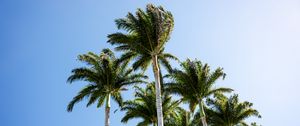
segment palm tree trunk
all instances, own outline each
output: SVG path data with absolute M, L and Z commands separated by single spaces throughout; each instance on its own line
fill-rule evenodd
M 157 113 L 157 117 L 158 123 L 157 121 L 158 126 L 163 126 L 163 117 L 162 106 L 161 91 L 160 75 L 160 72 L 159 74 L 160 69 L 158 65 L 158 60 L 157 55 L 153 55 L 155 56 L 152 56 L 152 60 L 153 70 L 155 78 L 155 82 L 156 96 L 156 103 Z
M 189 112 L 187 110 L 185 113 L 185 126 L 188 126 L 189 124 Z
M 111 95 L 109 93 L 106 99 L 106 103 L 105 114 L 105 126 L 109 126 L 110 124 L 110 99 Z
M 199 108 L 200 114 L 200 118 L 202 122 L 203 126 L 207 126 L 206 117 L 204 110 L 203 103 L 202 99 L 201 101 L 200 99 Z

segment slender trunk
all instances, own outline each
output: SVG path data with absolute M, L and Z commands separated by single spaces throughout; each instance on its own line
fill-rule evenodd
M 185 113 L 185 126 L 188 126 L 189 120 L 189 112 L 187 110 Z
M 207 118 L 203 117 L 201 119 L 203 126 L 208 126 L 207 121 L 206 123 L 206 119 Z
M 207 126 L 206 117 L 204 110 L 203 103 L 203 102 L 201 99 L 199 105 L 200 114 L 200 118 L 202 122 L 203 126 Z
M 110 124 L 110 99 L 111 95 L 109 93 L 106 99 L 106 103 L 105 114 L 105 126 L 109 126 Z
M 161 91 L 160 76 L 160 72 L 159 74 L 160 69 L 158 65 L 158 60 L 157 55 L 153 55 L 155 56 L 152 56 L 152 60 L 153 70 L 155 78 L 155 82 L 156 96 L 156 100 L 157 116 L 157 125 L 159 126 L 163 126 L 163 117 L 162 106 Z

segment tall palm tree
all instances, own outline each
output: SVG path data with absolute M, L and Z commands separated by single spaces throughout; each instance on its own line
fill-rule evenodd
M 126 64 L 121 64 L 117 63 L 117 60 L 112 52 L 108 49 L 103 49 L 102 53 L 99 56 L 91 52 L 87 54 L 79 55 L 78 58 L 81 61 L 87 64 L 87 66 L 73 69 L 71 75 L 68 79 L 69 84 L 75 81 L 83 80 L 88 83 L 73 99 L 69 104 L 66 110 L 70 112 L 73 110 L 73 106 L 77 103 L 81 101 L 85 98 L 89 98 L 87 105 L 87 107 L 96 102 L 97 102 L 97 107 L 101 107 L 105 101 L 105 126 L 109 126 L 110 122 L 109 120 L 110 116 L 110 104 L 111 98 L 121 106 L 123 101 L 122 100 L 121 91 L 125 91 L 126 89 L 125 87 L 133 84 L 144 83 L 143 79 L 148 78 L 142 74 L 134 74 L 132 69 L 129 69 Z
M 230 96 L 228 99 L 225 95 L 217 94 L 215 98 L 216 99 L 209 99 L 208 98 L 207 103 L 210 107 L 211 105 L 210 109 L 207 109 L 206 112 L 209 116 L 208 121 L 211 126 L 250 126 L 243 120 L 252 116 L 261 118 L 258 111 L 252 108 L 252 103 L 246 101 L 244 102 L 239 102 L 238 95 L 234 94 L 236 95 Z M 257 125 L 256 123 L 252 123 L 251 125 Z
M 183 101 L 189 103 L 190 110 L 194 113 L 195 108 L 197 105 L 199 106 L 200 116 L 203 126 L 207 126 L 207 123 L 205 118 L 204 105 L 203 100 L 208 97 L 215 93 L 220 92 L 230 92 L 233 90 L 229 88 L 215 88 L 213 87 L 216 81 L 220 78 L 225 77 L 225 73 L 223 73 L 222 68 L 217 68 L 215 71 L 211 72 L 209 67 L 207 64 L 203 64 L 199 61 L 195 60 L 194 62 L 188 59 L 186 61 L 181 63 L 182 70 L 178 69 L 173 70 L 170 74 L 169 77 L 174 81 L 172 82 L 167 84 L 166 91 L 171 92 L 169 93 L 177 94 L 181 96 Z
M 142 121 L 137 124 L 137 126 L 145 126 L 150 125 L 157 126 L 157 116 L 155 99 L 156 95 L 154 83 L 150 84 L 149 83 L 145 89 L 139 87 L 135 87 L 136 90 L 135 95 L 136 99 L 124 102 L 124 107 L 123 105 L 122 111 L 126 111 L 126 113 L 122 120 L 123 123 L 127 123 L 130 120 L 135 118 L 139 118 L 143 119 Z M 176 111 L 179 111 L 180 107 L 179 108 L 180 101 L 173 101 L 171 96 L 167 94 L 163 94 L 162 103 L 163 113 L 165 117 L 165 120 L 172 119 L 170 118 L 175 118 L 177 115 Z
M 164 10 L 161 6 L 157 7 L 151 4 L 148 4 L 145 12 L 141 9 L 137 9 L 136 15 L 130 13 L 124 18 L 118 19 L 115 21 L 118 28 L 126 31 L 128 33 L 123 33 L 119 32 L 112 34 L 108 35 L 108 42 L 113 45 L 117 45 L 116 50 L 124 52 L 119 61 L 127 62 L 134 59 L 133 68 L 138 69 L 146 70 L 151 63 L 152 63 L 153 70 L 155 79 L 156 97 L 156 103 L 158 122 L 158 126 L 163 126 L 163 115 L 162 111 L 161 90 L 161 79 L 159 63 L 164 66 L 171 70 L 171 66 L 167 59 L 177 59 L 172 55 L 164 52 L 164 47 L 170 37 L 171 31 L 173 30 L 174 22 L 172 14 L 168 11 Z

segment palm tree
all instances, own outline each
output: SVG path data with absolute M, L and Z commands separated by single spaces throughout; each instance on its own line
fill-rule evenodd
M 204 105 L 203 100 L 208 97 L 215 93 L 220 92 L 230 92 L 233 90 L 229 88 L 213 88 L 214 85 L 216 81 L 220 78 L 225 77 L 225 73 L 223 73 L 222 68 L 217 68 L 215 71 L 211 72 L 209 66 L 206 64 L 203 65 L 201 62 L 196 60 L 194 61 L 187 59 L 186 61 L 181 63 L 182 69 L 183 70 L 176 69 L 171 72 L 169 76 L 173 81 L 173 82 L 167 84 L 166 91 L 171 92 L 169 93 L 177 94 L 181 96 L 183 101 L 189 103 L 189 105 L 190 109 L 193 113 L 197 105 L 199 106 L 200 116 L 203 126 L 207 126 L 206 120 L 205 118 Z
M 135 118 L 139 118 L 143 119 L 142 121 L 137 124 L 137 126 L 145 126 L 150 125 L 157 126 L 157 116 L 155 99 L 156 99 L 154 82 L 153 84 L 148 84 L 146 88 L 144 89 L 139 87 L 135 87 L 136 92 L 135 93 L 135 97 L 137 97 L 133 100 L 128 101 L 124 102 L 124 106 L 121 110 L 126 112 L 125 116 L 120 120 L 124 123 L 126 123 L 130 120 Z M 167 94 L 163 94 L 162 103 L 163 113 L 165 117 L 165 120 L 172 119 L 170 118 L 175 118 L 177 115 L 176 111 L 179 111 L 180 107 L 179 108 L 180 101 L 173 101 L 171 96 Z
M 135 70 L 138 69 L 146 70 L 151 63 L 152 63 L 153 70 L 155 79 L 156 99 L 156 103 L 158 122 L 158 126 L 163 126 L 163 115 L 162 111 L 161 90 L 161 77 L 159 63 L 167 68 L 171 71 L 171 66 L 168 61 L 168 59 L 177 59 L 172 55 L 164 52 L 164 46 L 170 38 L 171 31 L 173 30 L 174 22 L 172 14 L 168 11 L 164 10 L 161 6 L 157 7 L 151 4 L 148 4 L 145 11 L 138 9 L 135 16 L 131 12 L 124 18 L 118 19 L 115 21 L 118 28 L 126 31 L 128 33 L 123 33 L 119 32 L 112 34 L 108 35 L 108 42 L 113 45 L 117 45 L 116 50 L 124 52 L 119 61 L 128 62 L 131 60 L 135 60 L 133 67 Z
M 212 126 L 248 126 L 244 120 L 249 117 L 253 116 L 261 118 L 258 111 L 252 108 L 252 103 L 246 101 L 244 102 L 239 102 L 238 95 L 234 94 L 236 95 L 231 96 L 228 98 L 225 96 L 220 94 L 216 94 L 215 99 L 209 99 L 208 98 L 207 103 L 210 107 L 211 105 L 210 109 L 207 109 L 206 112 L 209 115 L 208 120 L 209 124 Z M 257 125 L 256 123 L 252 123 L 253 126 Z
M 112 52 L 108 49 L 103 49 L 102 53 L 99 56 L 91 52 L 87 54 L 79 55 L 78 58 L 81 61 L 87 64 L 87 67 L 82 67 L 73 69 L 71 76 L 67 79 L 70 84 L 76 81 L 82 80 L 88 83 L 73 99 L 69 104 L 66 110 L 70 112 L 73 110 L 73 106 L 77 103 L 81 101 L 85 98 L 89 98 L 87 105 L 87 107 L 96 102 L 97 102 L 97 107 L 101 107 L 105 101 L 106 106 L 105 107 L 105 126 L 109 126 L 110 122 L 109 123 L 110 111 L 110 102 L 111 98 L 121 106 L 123 101 L 122 100 L 121 91 L 125 91 L 126 89 L 125 87 L 133 84 L 144 83 L 143 79 L 148 78 L 142 74 L 136 74 L 132 73 L 133 70 L 128 68 L 126 64 L 117 64 L 117 60 Z

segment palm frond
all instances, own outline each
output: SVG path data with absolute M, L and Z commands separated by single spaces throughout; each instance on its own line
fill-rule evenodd
M 81 101 L 86 97 L 89 97 L 90 95 L 93 91 L 94 90 L 98 87 L 94 85 L 88 85 L 82 89 L 78 94 L 79 95 L 76 95 L 68 105 L 67 110 L 69 112 L 71 112 L 72 111 L 75 104 Z

